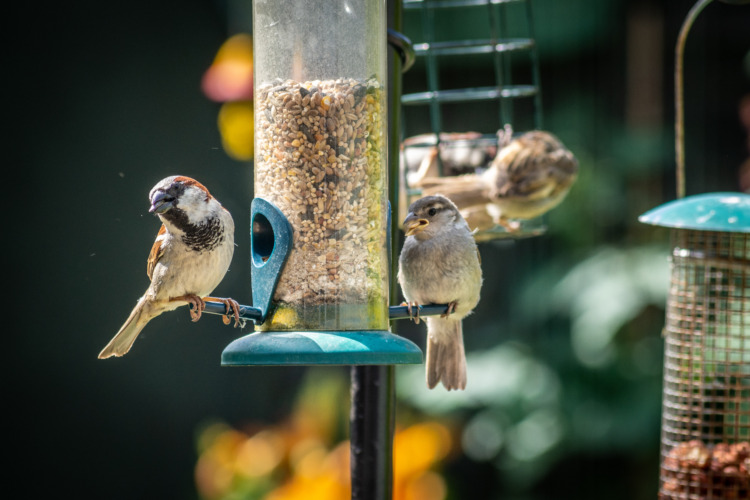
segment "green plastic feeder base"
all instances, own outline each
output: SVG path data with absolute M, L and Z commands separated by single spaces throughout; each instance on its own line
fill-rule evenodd
M 403 364 L 421 364 L 423 360 L 422 352 L 417 345 L 407 339 L 386 331 L 310 331 L 304 332 L 270 331 L 253 333 L 232 341 L 223 351 L 221 361 L 222 366 L 254 366 L 307 365 L 380 365 Z

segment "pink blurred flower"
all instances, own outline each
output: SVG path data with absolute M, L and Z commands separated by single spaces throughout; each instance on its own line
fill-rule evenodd
M 217 102 L 224 102 L 244 100 L 251 100 L 253 96 L 253 65 L 252 38 L 246 34 L 239 34 L 231 37 L 222 44 L 212 64 L 203 75 L 201 84 L 204 94 L 210 99 Z

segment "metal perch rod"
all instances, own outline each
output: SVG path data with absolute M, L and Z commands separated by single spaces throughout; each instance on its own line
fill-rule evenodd
M 419 317 L 425 316 L 440 315 L 446 313 L 448 306 L 447 304 L 429 304 L 419 306 Z M 261 317 L 261 309 L 241 304 L 239 313 L 240 319 L 246 320 L 259 321 Z M 405 319 L 409 319 L 408 306 L 393 306 L 389 307 L 389 318 L 392 320 Z M 206 302 L 205 305 L 204 313 L 219 315 L 226 315 L 227 313 L 224 304 L 216 302 Z

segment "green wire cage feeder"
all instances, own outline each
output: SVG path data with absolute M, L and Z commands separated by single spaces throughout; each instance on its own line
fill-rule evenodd
M 422 90 L 403 94 L 401 100 L 406 131 L 410 116 L 426 112 L 428 116 L 429 130 L 402 139 L 400 155 L 401 169 L 401 210 L 405 210 L 413 200 L 431 192 L 425 186 L 435 177 L 445 177 L 481 172 L 495 156 L 499 147 L 498 132 L 509 126 L 518 131 L 542 128 L 541 93 L 538 56 L 534 35 L 531 0 L 405 0 L 403 4 L 406 16 L 414 26 L 422 26 L 419 33 L 405 32 L 413 41 L 418 71 L 412 70 L 410 78 L 414 81 L 422 74 Z M 465 207 L 456 202 L 470 226 L 479 229 L 475 234 L 477 241 L 513 236 L 518 237 L 540 234 L 544 230 L 539 221 L 523 221 L 522 230 L 510 235 L 506 229 L 494 222 L 486 207 Z M 455 65 L 458 57 L 464 62 L 473 61 L 480 69 L 466 73 L 458 87 L 446 88 L 441 68 Z M 457 119 L 471 117 L 471 124 L 456 125 Z M 461 33 L 460 26 L 471 26 L 471 34 Z M 455 127 L 468 127 L 470 131 L 451 132 Z M 457 38 L 445 40 L 446 32 Z M 470 75 L 472 86 L 465 83 Z M 466 40 L 462 35 L 477 37 Z M 520 116 L 529 123 L 521 124 Z M 402 211 L 399 221 L 406 215 Z
M 750 195 L 732 192 L 703 194 L 685 197 L 682 77 L 682 58 L 686 36 L 696 16 L 712 0 L 700 0 L 689 13 L 684 23 L 677 43 L 675 76 L 676 90 L 676 110 L 677 199 L 641 215 L 640 222 L 671 228 L 671 271 L 664 331 L 665 346 L 663 384 L 660 480 L 659 500 L 729 500 L 750 498 Z

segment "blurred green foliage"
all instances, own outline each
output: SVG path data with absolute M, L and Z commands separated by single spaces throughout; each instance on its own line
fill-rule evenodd
M 534 30 L 540 56 L 544 128 L 559 136 L 580 160 L 580 176 L 564 203 L 544 217 L 548 230 L 545 236 L 509 242 L 503 240 L 481 245 L 485 281 L 481 305 L 463 322 L 469 369 L 467 391 L 457 393 L 425 389 L 423 367 L 398 368 L 398 394 L 403 414 L 460 421 L 462 454 L 445 469 L 451 498 L 468 498 L 475 494 L 470 478 L 481 478 L 486 498 L 519 499 L 571 498 L 646 499 L 657 495 L 663 345 L 660 337 L 668 282 L 667 231 L 638 224 L 638 215 L 673 198 L 672 69 L 675 34 L 691 3 L 533 0 Z M 749 13 L 712 5 L 715 10 L 696 27 L 686 66 L 688 86 L 711 102 L 725 98 L 711 117 L 715 124 L 701 123 L 707 104 L 695 99 L 686 103 L 690 137 L 709 136 L 711 127 L 721 127 L 725 134 L 700 151 L 689 141 L 688 175 L 695 193 L 717 186 L 738 191 L 736 172 L 745 156 L 735 112 L 748 87 L 741 65 L 750 37 L 738 34 L 740 20 L 724 26 L 722 41 L 716 38 L 721 19 Z M 459 88 L 494 84 L 491 55 L 438 60 L 440 88 Z M 442 13 L 435 15 L 436 40 L 487 38 L 489 30 L 487 11 L 483 8 L 471 11 Z M 495 106 L 444 109 L 444 130 L 493 132 L 501 126 Z M 522 2 L 507 5 L 504 21 L 509 36 L 529 36 Z M 404 137 L 429 131 L 428 111 L 406 108 Z M 404 93 L 428 90 L 424 61 L 419 61 L 404 77 Z M 404 31 L 416 42 L 426 41 L 421 11 L 406 11 Z M 627 77 L 641 60 L 656 100 L 639 102 L 646 89 Z M 528 83 L 528 57 L 512 55 L 513 83 Z M 529 126 L 529 106 L 517 102 L 514 115 L 522 130 Z M 399 332 L 420 339 L 424 331 L 411 325 L 399 325 Z M 648 56 L 637 50 L 646 35 Z M 722 79 L 708 81 L 701 71 Z

